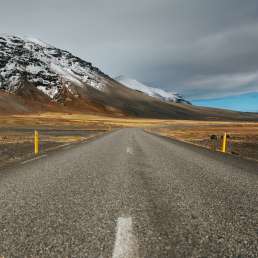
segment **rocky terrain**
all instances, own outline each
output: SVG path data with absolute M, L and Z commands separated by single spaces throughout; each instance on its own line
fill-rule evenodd
M 24 39 L 14 36 L 0 36 L 0 88 L 9 92 L 16 92 L 25 82 L 29 82 L 52 99 L 59 100 L 65 89 L 73 93 L 72 84 L 81 87 L 85 87 L 86 84 L 97 89 L 102 90 L 104 86 L 103 78 L 101 78 L 106 76 L 98 69 L 92 66 L 92 64 L 74 56 L 70 53 L 34 39 Z

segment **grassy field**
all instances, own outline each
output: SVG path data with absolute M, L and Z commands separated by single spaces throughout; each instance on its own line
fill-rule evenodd
M 34 156 L 34 130 L 25 128 L 14 128 L 0 128 L 0 168 L 13 162 L 29 158 Z M 103 133 L 105 131 L 89 130 L 76 130 L 44 129 L 46 130 L 41 129 L 39 130 L 40 140 L 39 149 L 40 153 L 38 154 L 43 154 L 49 151 L 62 146 L 68 145 L 79 142 L 86 141 L 98 135 Z
M 166 125 L 173 123 L 173 120 L 146 119 L 128 118 L 122 118 L 102 116 L 82 114 L 56 113 L 41 113 L 37 114 L 16 115 L 4 116 L 0 116 L 0 128 L 25 128 L 51 128 L 72 129 L 106 130 L 110 130 L 111 128 L 126 127 L 144 127 Z
M 216 143 L 218 152 L 221 148 L 222 142 L 222 137 L 225 132 L 229 135 L 227 152 L 238 155 L 258 160 L 258 123 L 236 122 L 218 122 L 196 121 L 178 121 L 173 124 L 166 126 L 162 126 L 158 128 L 153 128 L 149 130 L 155 133 L 168 137 L 191 143 L 205 147 L 211 149 L 212 147 L 212 143 L 211 136 L 216 135 L 218 139 Z
M 226 131 L 230 136 L 228 152 L 258 160 L 258 123 L 238 122 L 199 121 L 171 120 L 148 119 L 126 118 L 121 118 L 82 114 L 58 113 L 39 113 L 37 114 L 16 115 L 4 116 L 0 116 L 0 154 L 9 147 L 12 149 L 10 157 L 16 157 L 15 151 L 15 147 L 19 146 L 22 154 L 24 146 L 24 152 L 33 152 L 33 130 L 37 129 L 41 131 L 41 140 L 42 148 L 46 149 L 49 147 L 67 143 L 71 143 L 85 140 L 98 133 L 102 133 L 108 131 L 118 128 L 133 127 L 137 127 L 144 128 L 152 132 L 176 139 L 203 146 L 207 148 L 211 148 L 211 141 L 210 136 L 215 134 L 218 138 L 217 147 L 219 151 L 221 144 L 220 138 Z M 4 155 L 2 155 L 2 159 L 6 159 Z M 56 130 L 54 134 L 52 130 Z

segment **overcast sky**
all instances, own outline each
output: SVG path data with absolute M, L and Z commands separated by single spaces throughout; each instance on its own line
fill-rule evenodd
M 192 99 L 211 98 L 258 91 L 258 0 L 253 0 L 0 0 L 0 32 L 35 37 L 60 48 L 66 49 L 97 66 L 111 76 L 126 75 L 153 86 L 181 93 Z

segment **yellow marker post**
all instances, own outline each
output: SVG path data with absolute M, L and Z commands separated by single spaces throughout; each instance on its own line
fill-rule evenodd
M 222 152 L 225 153 L 226 152 L 227 144 L 227 133 L 224 133 L 222 147 Z
M 35 155 L 38 155 L 39 153 L 39 134 L 37 130 L 35 130 L 34 137 L 34 151 Z

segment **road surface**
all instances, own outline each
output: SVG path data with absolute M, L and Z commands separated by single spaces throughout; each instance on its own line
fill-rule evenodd
M 139 129 L 122 129 L 87 143 L 81 144 L 52 153 L 35 160 L 28 161 L 0 172 L 0 256 L 7 257 L 82 257 L 105 258 L 198 257 L 258 257 L 258 163 L 216 153 L 212 153 L 204 149 L 149 134 Z

